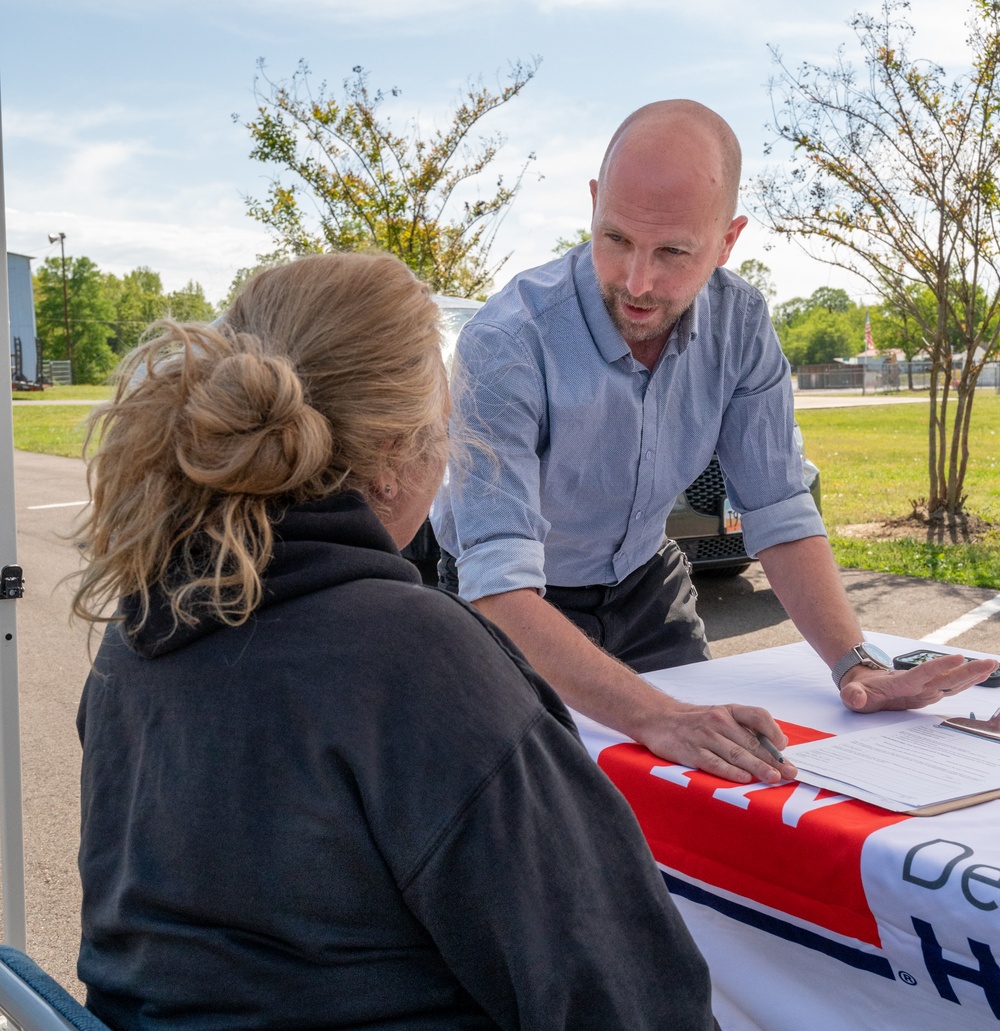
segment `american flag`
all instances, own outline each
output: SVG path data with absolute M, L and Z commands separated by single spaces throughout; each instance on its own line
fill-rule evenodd
M 865 345 L 867 351 L 875 351 L 872 334 L 870 319 L 870 313 L 866 313 L 865 334 Z

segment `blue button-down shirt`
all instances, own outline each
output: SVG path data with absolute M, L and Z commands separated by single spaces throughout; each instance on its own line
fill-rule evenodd
M 558 260 L 519 275 L 476 313 L 460 335 L 453 375 L 454 432 L 484 441 L 489 449 L 469 447 L 465 461 L 454 463 L 433 507 L 432 520 L 441 547 L 456 556 L 462 595 L 469 600 L 517 589 L 618 583 L 650 558 L 662 544 L 666 519 L 676 499 L 718 453 L 732 504 L 743 516 L 744 539 L 750 555 L 771 545 L 826 532 L 807 487 L 794 441 L 791 378 L 760 293 L 726 270 L 717 269 L 688 312 L 679 320 L 652 372 L 634 359 L 603 304 L 587 243 Z

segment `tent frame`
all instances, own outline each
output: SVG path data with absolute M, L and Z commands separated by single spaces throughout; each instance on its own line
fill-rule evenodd
M 17 562 L 16 519 L 14 487 L 12 397 L 8 388 L 2 392 L 0 403 L 0 855 L 4 942 L 23 951 L 26 947 L 26 929 L 17 644 L 16 601 L 22 594 L 20 569 Z M 3 255 L 3 272 L 0 276 L 0 331 L 6 338 L 0 370 L 6 370 L 6 383 L 10 384 L 10 313 L 6 253 L 6 214 L 3 167 L 2 105 L 0 104 L 0 251 Z

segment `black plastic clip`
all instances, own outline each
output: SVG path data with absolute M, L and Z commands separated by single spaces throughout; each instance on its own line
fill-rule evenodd
M 0 599 L 18 599 L 24 596 L 24 584 L 22 567 L 15 565 L 4 566 L 0 574 Z

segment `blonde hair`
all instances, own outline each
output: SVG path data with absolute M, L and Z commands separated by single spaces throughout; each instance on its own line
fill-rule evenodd
M 95 624 L 118 597 L 137 595 L 140 627 L 148 617 L 152 590 L 158 587 L 168 601 L 175 622 L 193 623 L 204 613 L 232 626 L 245 622 L 262 598 L 261 574 L 272 553 L 273 525 L 286 507 L 352 488 L 361 491 L 380 515 L 377 479 L 391 465 L 403 490 L 418 466 L 448 450 L 443 423 L 447 389 L 440 352 L 438 310 L 427 289 L 398 259 L 386 254 L 339 253 L 309 256 L 252 277 L 218 327 L 160 322 L 151 328 L 159 333 L 124 359 L 114 399 L 92 414 L 87 440 L 100 439 L 87 471 L 92 503 L 78 541 L 88 560 L 73 602 L 74 614 Z

